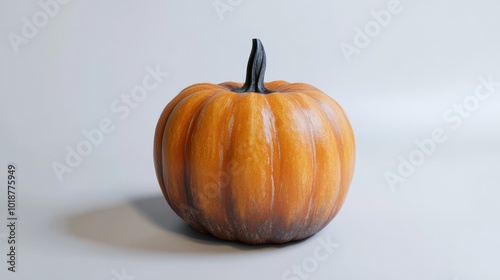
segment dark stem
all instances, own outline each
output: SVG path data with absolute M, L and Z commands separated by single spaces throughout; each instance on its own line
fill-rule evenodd
M 264 83 L 264 78 L 266 66 L 266 57 L 264 47 L 259 39 L 252 39 L 252 49 L 247 66 L 246 80 L 244 85 L 240 88 L 239 88 L 232 91 L 241 93 L 248 92 L 255 92 L 265 94 L 273 92 L 265 88 Z

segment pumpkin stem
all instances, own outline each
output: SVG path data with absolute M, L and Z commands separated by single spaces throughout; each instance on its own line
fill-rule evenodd
M 248 62 L 247 67 L 246 80 L 244 85 L 240 88 L 234 90 L 232 91 L 240 93 L 249 92 L 255 92 L 265 94 L 273 92 L 264 87 L 264 79 L 266 64 L 266 57 L 264 47 L 259 39 L 252 39 L 252 48 L 250 56 Z

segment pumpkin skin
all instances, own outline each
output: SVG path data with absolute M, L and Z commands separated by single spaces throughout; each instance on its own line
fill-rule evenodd
M 156 173 L 162 192 L 173 211 L 196 230 L 209 233 L 223 240 L 237 240 L 248 244 L 281 243 L 307 238 L 325 227 L 339 211 L 346 197 L 354 170 L 355 146 L 353 131 L 345 113 L 338 103 L 315 87 L 304 83 L 290 83 L 283 81 L 263 83 L 262 63 L 255 62 L 255 56 L 262 56 L 265 70 L 265 56 L 260 41 L 254 38 L 254 46 L 248 68 L 253 74 L 247 74 L 247 83 L 226 82 L 219 84 L 202 83 L 193 85 L 185 89 L 170 102 L 163 111 L 157 124 L 154 141 L 154 160 Z M 261 67 L 262 77 L 256 77 L 255 65 Z M 241 90 L 248 84 L 253 84 L 250 91 Z

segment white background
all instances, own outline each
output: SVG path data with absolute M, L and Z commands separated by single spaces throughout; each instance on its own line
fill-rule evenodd
M 231 10 L 218 15 L 212 1 L 72 1 L 60 7 L 34 34 L 18 45 L 11 43 L 12 34 L 23 36 L 24 16 L 30 22 L 43 11 L 38 1 L 0 1 L 0 218 L 0 279 L 145 280 L 156 279 L 281 279 L 294 266 L 309 269 L 301 275 L 288 274 L 289 279 L 378 279 L 475 280 L 500 279 L 500 109 L 500 87 L 496 86 L 488 98 L 479 101 L 460 124 L 444 119 L 443 114 L 465 100 L 473 103 L 475 89 L 480 85 L 478 77 L 500 81 L 500 3 L 493 0 L 461 1 L 399 1 L 400 11 L 348 61 L 340 48 L 342 43 L 355 46 L 356 28 L 364 29 L 374 19 L 371 12 L 386 9 L 390 1 L 296 1 L 232 0 Z M 154 127 L 163 107 L 183 88 L 197 82 L 243 81 L 252 38 L 260 38 L 266 48 L 268 61 L 266 81 L 279 79 L 313 84 L 338 101 L 350 117 L 357 138 L 357 163 L 351 189 L 341 213 L 322 231 L 308 240 L 284 246 L 248 246 L 220 241 L 194 232 L 175 216 L 164 201 L 156 181 L 152 159 L 152 146 Z M 11 161 L 18 166 L 18 273 L 7 272 L 6 215 L 6 166 Z M 85 138 L 81 131 L 95 129 L 104 118 L 110 119 L 115 127 L 60 183 L 51 166 L 55 162 L 65 163 L 66 146 L 74 147 Z M 418 150 L 415 141 L 431 137 L 433 129 L 443 129 L 445 137 L 411 174 L 391 188 L 385 177 L 388 171 L 398 175 L 399 156 L 407 158 Z M 115 100 L 141 84 L 149 66 L 170 73 L 123 119 L 109 107 Z M 323 261 L 312 260 L 320 241 L 332 240 L 339 246 Z

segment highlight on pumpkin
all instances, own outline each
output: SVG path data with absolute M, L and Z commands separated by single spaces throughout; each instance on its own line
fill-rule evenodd
M 291 83 L 283 81 L 264 82 L 266 59 L 264 49 L 260 40 L 254 39 L 248 64 L 245 83 L 227 82 L 216 84 L 203 83 L 190 86 L 183 90 L 166 106 L 157 123 L 154 140 L 154 163 L 159 184 L 167 202 L 175 213 L 195 229 L 224 240 L 238 241 L 251 244 L 282 243 L 306 238 L 320 231 L 336 216 L 345 200 L 353 174 L 355 157 L 355 142 L 352 128 L 344 111 L 337 102 L 313 86 L 305 83 Z

